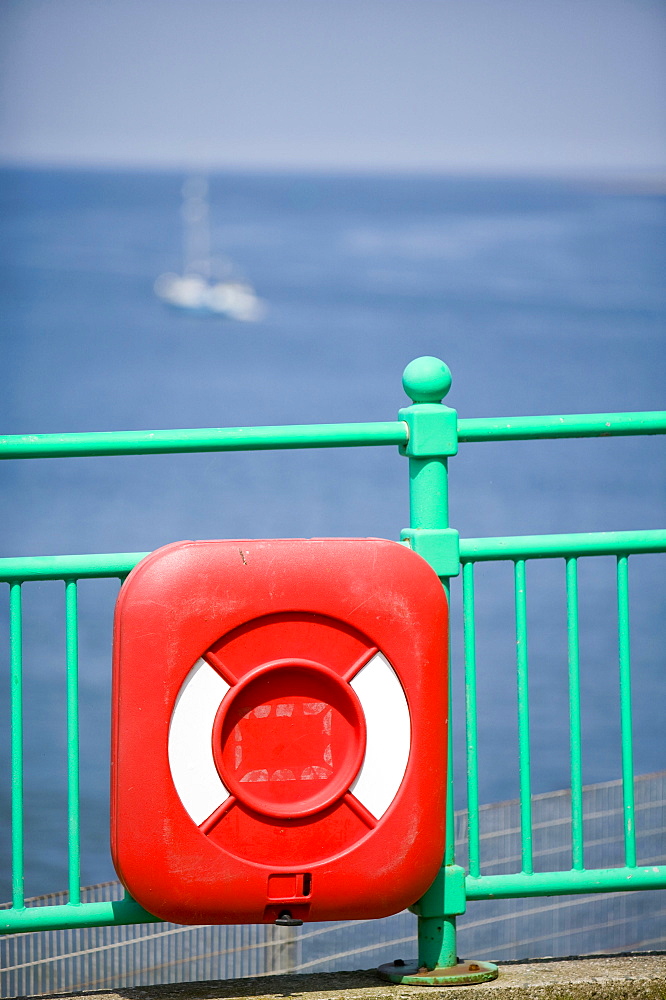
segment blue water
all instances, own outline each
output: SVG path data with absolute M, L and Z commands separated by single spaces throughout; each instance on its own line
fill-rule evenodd
M 178 314 L 159 304 L 151 289 L 156 275 L 181 267 L 180 192 L 183 176 L 165 173 L 5 171 L 0 174 L 4 391 L 0 399 L 3 433 L 23 433 L 393 419 L 405 399 L 399 382 L 404 365 L 421 353 L 441 356 L 454 373 L 448 402 L 464 416 L 663 409 L 665 392 L 664 198 L 654 193 L 591 183 L 491 179 L 269 175 L 220 175 L 210 178 L 213 242 L 254 285 L 267 304 L 266 318 L 258 325 Z M 351 535 L 396 537 L 408 521 L 406 462 L 392 449 L 15 462 L 3 466 L 2 553 L 6 555 L 148 550 L 178 538 Z M 588 441 L 465 445 L 452 463 L 451 521 L 466 536 L 663 527 L 666 470 L 662 438 Z M 42 583 L 26 589 L 27 892 L 40 893 L 65 886 L 62 586 Z M 478 573 L 481 799 L 493 801 L 517 794 L 511 579 L 502 565 Z M 113 877 L 107 846 L 108 688 L 112 583 L 81 586 L 82 784 L 85 883 Z M 531 566 L 530 633 L 534 791 L 562 788 L 568 783 L 564 611 L 561 564 Z M 584 780 L 606 780 L 620 776 L 612 561 L 595 560 L 582 568 Z M 664 768 L 663 569 L 644 556 L 632 562 L 637 772 Z M 9 898 L 7 808 L 3 809 L 1 898 Z M 460 707 L 460 628 L 454 626 L 455 698 Z M 5 681 L 0 731 L 5 749 L 7 724 Z M 462 793 L 463 753 L 457 753 L 456 777 Z M 6 802 L 9 782 L 4 770 L 0 790 Z

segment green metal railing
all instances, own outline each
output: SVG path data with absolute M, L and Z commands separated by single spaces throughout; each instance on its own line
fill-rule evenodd
M 401 540 L 429 561 L 449 592 L 450 579 L 462 572 L 464 664 L 466 701 L 467 792 L 469 815 L 469 872 L 454 863 L 453 782 L 449 781 L 447 844 L 443 868 L 431 888 L 413 909 L 419 916 L 419 968 L 429 970 L 424 981 L 438 981 L 432 970 L 446 970 L 457 965 L 455 917 L 465 911 L 467 900 L 666 887 L 666 866 L 637 867 L 634 818 L 629 615 L 629 557 L 634 554 L 666 552 L 666 530 L 611 532 L 460 540 L 448 519 L 448 461 L 464 442 L 658 434 L 666 432 L 666 412 L 471 419 L 463 419 L 441 402 L 450 387 L 450 372 L 438 358 L 420 358 L 406 368 L 402 383 L 412 402 L 391 422 L 165 431 L 15 436 L 0 438 L 0 457 L 17 459 L 188 452 L 397 445 L 410 464 L 410 527 L 401 532 Z M 156 920 L 129 897 L 117 902 L 81 903 L 80 884 L 78 658 L 78 581 L 114 577 L 121 581 L 146 552 L 105 555 L 0 558 L 0 580 L 9 583 L 12 806 L 12 907 L 0 910 L 0 930 L 8 932 L 141 922 Z M 24 893 L 22 586 L 38 580 L 61 580 L 65 588 L 68 788 L 69 904 L 26 907 Z M 514 568 L 516 660 L 521 832 L 521 870 L 512 875 L 481 874 L 475 607 L 475 566 L 487 561 L 510 561 Z M 618 650 L 624 804 L 625 859 L 622 868 L 586 869 L 584 863 L 578 573 L 579 559 L 597 555 L 615 556 L 617 563 Z M 571 786 L 571 870 L 542 873 L 533 871 L 532 852 L 529 669 L 526 602 L 527 563 L 536 559 L 562 559 L 566 595 Z
M 540 895 L 565 893 L 644 888 L 664 885 L 665 870 L 636 867 L 636 832 L 634 822 L 632 713 L 631 708 L 628 554 L 663 552 L 666 548 L 666 531 L 647 531 L 544 536 L 539 538 L 473 539 L 462 544 L 466 707 L 469 874 L 466 893 L 468 899 Z M 521 813 L 521 872 L 510 876 L 480 876 L 480 856 L 477 736 L 474 571 L 476 562 L 510 558 L 514 563 L 518 697 L 519 772 Z M 566 872 L 538 874 L 533 871 L 532 845 L 529 714 L 525 568 L 527 558 L 560 558 L 564 559 L 567 612 L 569 687 L 569 745 L 570 749 L 572 869 Z M 581 705 L 579 647 L 578 559 L 586 555 L 616 555 L 617 581 L 618 647 L 625 860 L 625 867 L 592 871 L 584 867 Z

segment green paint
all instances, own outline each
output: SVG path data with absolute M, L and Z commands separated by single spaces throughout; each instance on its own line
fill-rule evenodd
M 151 553 L 140 552 L 138 553 L 117 553 L 107 554 L 0 558 L 0 580 L 8 583 L 41 580 L 59 580 L 93 578 L 121 578 L 127 575 L 138 562 Z
M 466 892 L 468 900 L 536 897 L 550 895 L 563 895 L 600 892 L 633 891 L 666 888 L 666 864 L 644 867 L 628 867 L 605 869 L 588 869 L 584 871 L 562 871 L 479 876 L 475 879 L 468 875 L 466 879 Z
M 520 804 L 521 830 L 521 849 L 522 871 L 529 875 L 533 872 L 532 838 L 531 780 L 528 663 L 526 589 L 526 579 L 525 560 L 516 560 L 514 572 L 515 596 L 517 686 L 518 732 Z
M 498 967 L 492 963 L 484 962 L 461 962 L 449 967 L 439 967 L 427 969 L 417 962 L 400 964 L 392 963 L 380 966 L 378 970 L 381 977 L 393 983 L 420 986 L 456 986 L 488 982 L 498 978 Z
M 631 702 L 628 556 L 633 553 L 666 552 L 666 530 L 463 539 L 449 525 L 449 458 L 457 454 L 458 440 L 468 442 L 666 433 L 666 413 L 597 414 L 565 416 L 458 419 L 455 411 L 441 403 L 451 386 L 451 372 L 438 358 L 418 358 L 406 368 L 402 382 L 413 404 L 399 411 L 399 421 L 347 424 L 81 434 L 11 436 L 0 439 L 0 458 L 23 458 L 189 452 L 394 445 L 409 459 L 410 523 L 401 538 L 433 565 L 448 594 L 449 582 L 462 564 L 466 712 L 467 789 L 469 810 L 469 875 L 454 863 L 453 784 L 448 782 L 445 862 L 432 887 L 413 908 L 419 915 L 419 962 L 402 970 L 387 966 L 387 976 L 396 982 L 456 984 L 495 977 L 489 963 L 457 964 L 455 917 L 464 911 L 467 900 L 666 888 L 666 866 L 636 867 Z M 10 584 L 10 685 L 12 805 L 12 909 L 0 911 L 0 930 L 14 932 L 144 922 L 156 920 L 129 897 L 119 902 L 80 903 L 78 655 L 77 581 L 113 577 L 123 579 L 148 552 L 0 559 L 0 579 Z M 22 621 L 22 583 L 37 580 L 59 580 L 65 583 L 69 866 L 70 904 L 25 908 L 24 879 Z M 481 876 L 478 781 L 474 568 L 476 562 L 513 560 L 515 577 L 522 873 Z M 614 555 L 617 559 L 619 669 L 626 864 L 622 869 L 584 870 L 577 559 L 596 555 Z M 572 795 L 572 871 L 532 872 L 529 699 L 527 638 L 527 560 L 563 557 L 566 569 L 569 682 L 569 731 Z M 449 734 L 448 768 L 451 776 L 452 748 Z
M 10 586 L 10 702 L 11 724 L 11 776 L 12 780 L 11 803 L 12 827 L 12 891 L 13 907 L 20 909 L 24 907 L 24 818 L 23 805 L 24 793 L 23 742 L 23 688 L 22 665 L 22 599 L 21 584 L 15 583 Z
M 638 553 L 656 553 L 666 551 L 666 530 L 658 530 L 607 532 L 461 539 L 460 548 L 461 560 L 488 561 L 596 555 L 616 555 Z
M 447 367 L 436 358 L 419 358 L 408 366 L 403 376 L 403 387 L 414 403 L 398 412 L 409 429 L 408 445 L 399 451 L 409 459 L 410 494 L 410 527 L 401 534 L 426 558 L 441 577 L 448 598 L 450 577 L 459 571 L 458 538 L 449 526 L 448 479 L 448 457 L 457 453 L 457 413 L 439 402 L 450 389 L 451 376 Z M 457 954 L 455 914 L 460 913 L 460 893 L 446 897 L 447 871 L 455 869 L 455 833 L 453 825 L 453 753 L 452 728 L 448 728 L 446 826 L 444 865 L 434 883 L 415 905 L 414 912 L 418 913 L 418 965 L 430 969 L 455 965 Z M 449 676 L 449 719 L 451 715 L 451 685 Z M 460 891 L 464 900 L 464 882 Z
M 68 793 L 68 842 L 69 864 L 69 903 L 74 904 L 80 903 L 80 812 L 79 745 L 78 648 L 78 614 L 77 581 L 68 579 L 65 584 L 66 621 L 67 755 Z
M 400 540 L 407 543 L 411 549 L 424 558 L 433 568 L 438 576 L 446 578 L 457 576 L 460 571 L 460 543 L 458 530 L 450 528 L 435 529 L 419 528 L 408 528 L 401 531 Z
M 456 411 L 440 404 L 415 404 L 399 411 L 399 418 L 407 425 L 408 439 L 406 444 L 400 447 L 400 453 L 411 458 L 441 457 L 454 455 L 458 452 L 457 419 Z
M 452 376 L 448 366 L 438 358 L 430 356 L 422 356 L 409 363 L 403 373 L 402 382 L 404 390 L 413 403 L 440 403 L 447 394 L 451 386 Z
M 628 867 L 636 866 L 636 844 L 634 790 L 632 707 L 631 702 L 631 671 L 629 597 L 628 564 L 627 555 L 617 557 L 618 633 L 622 760 L 623 803 L 625 846 L 625 862 Z
M 568 641 L 570 757 L 572 825 L 572 867 L 577 870 L 584 870 L 583 818 L 582 745 L 580 691 L 579 628 L 577 558 L 569 557 L 566 562 L 567 625 Z
M 8 910 L 0 910 L 0 933 L 6 933 L 69 929 L 79 927 L 105 926 L 153 922 L 160 922 L 159 919 L 146 911 L 127 895 L 123 900 L 118 901 L 71 904 L 59 904 Z
M 77 457 L 258 450 L 386 445 L 403 445 L 407 443 L 407 432 L 403 422 L 376 422 L 321 425 L 298 425 L 201 429 L 18 435 L 0 437 L 0 458 L 13 459 L 60 457 Z
M 444 912 L 451 916 L 460 915 L 466 911 L 465 871 L 462 867 L 454 864 L 449 864 L 441 868 L 427 895 L 411 907 L 411 911 L 421 917 L 439 919 L 442 911 L 442 901 L 444 901 Z
M 463 607 L 466 727 L 467 797 L 468 811 L 468 857 L 470 874 L 477 877 L 480 873 L 480 838 L 478 760 L 476 657 L 474 578 L 474 563 L 465 563 L 463 570 Z
M 529 416 L 498 418 L 481 418 L 463 419 L 459 421 L 459 441 L 464 442 L 522 440 L 639 435 L 666 433 L 666 411 L 646 411 L 644 412 L 546 416 Z

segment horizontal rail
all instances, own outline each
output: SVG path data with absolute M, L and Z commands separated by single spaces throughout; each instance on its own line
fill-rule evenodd
M 122 900 L 35 906 L 0 911 L 0 934 L 52 930 L 62 930 L 78 927 L 87 927 L 154 922 L 160 922 L 160 918 L 155 917 L 146 911 L 130 897 L 126 897 Z
M 408 439 L 407 425 L 402 421 L 198 429 L 17 435 L 0 437 L 0 458 L 9 459 L 61 457 L 75 457 L 232 451 L 390 445 L 405 445 Z
M 473 871 L 466 879 L 467 898 L 470 900 L 666 888 L 666 866 L 584 870 L 580 857 L 574 870 L 543 873 L 523 872 L 504 875 L 480 875 L 478 858 Z M 574 559 L 580 555 L 612 555 L 619 558 L 641 552 L 666 551 L 666 530 L 654 530 L 471 539 L 461 539 L 461 560 L 472 570 L 471 562 L 487 560 L 514 560 L 520 563 L 527 558 L 560 557 Z M 17 891 L 13 910 L 0 910 L 0 933 L 147 922 L 155 919 L 130 898 L 114 902 L 80 903 L 73 900 L 68 904 L 34 907 L 22 905 L 22 895 Z M 71 581 L 85 578 L 124 577 L 148 552 L 19 557 L 0 559 L 0 579 L 12 584 L 33 580 L 58 580 Z M 78 862 L 75 858 L 74 870 L 78 876 Z M 72 677 L 75 659 L 72 651 Z M 526 782 L 529 776 L 523 767 Z
M 121 578 L 127 575 L 136 564 L 150 553 L 146 552 L 102 554 L 13 557 L 0 558 L 0 582 L 15 582 L 96 578 Z
M 649 867 L 578 870 L 523 874 L 467 876 L 465 881 L 467 901 L 490 899 L 645 890 L 666 888 L 666 865 Z M 12 933 L 137 923 L 160 922 L 158 918 L 149 913 L 129 896 L 121 900 L 113 901 L 39 906 L 0 910 L 0 933 Z
M 460 539 L 460 555 L 463 562 L 529 558 L 549 558 L 585 555 L 611 555 L 634 554 L 666 551 L 666 530 L 652 530 L 499 537 Z M 145 552 L 124 553 L 13 557 L 0 558 L 0 582 L 20 582 L 32 580 L 57 580 L 95 578 L 114 578 L 126 576 L 136 564 L 151 553 Z
M 666 888 L 666 865 L 643 867 L 627 867 L 608 869 L 575 870 L 539 873 L 521 873 L 501 875 L 466 876 L 466 899 L 474 900 L 621 891 L 642 890 Z
M 407 424 L 402 421 L 194 429 L 10 435 L 0 437 L 0 458 L 13 459 L 154 454 L 393 445 L 406 445 L 409 437 Z M 458 419 L 459 442 L 470 442 L 608 436 L 644 435 L 666 433 L 666 411 L 648 411 L 629 413 Z
M 661 552 L 666 550 L 666 529 L 655 530 L 602 532 L 460 539 L 460 557 L 462 562 L 538 558 L 572 557 L 590 555 L 619 555 Z
M 646 411 L 640 412 L 597 414 L 581 414 L 459 419 L 458 424 L 459 442 L 470 442 L 559 438 L 617 436 L 658 434 L 666 432 L 666 411 Z

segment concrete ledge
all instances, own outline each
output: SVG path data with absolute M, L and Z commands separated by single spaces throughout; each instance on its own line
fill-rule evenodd
M 271 975 L 265 977 L 128 988 L 82 994 L 53 994 L 61 999 L 87 996 L 102 1000 L 236 1000 L 250 997 L 259 1000 L 281 1000 L 286 997 L 301 1000 L 408 1000 L 469 1000 L 610 1000 L 666 1000 L 666 953 L 644 953 L 628 955 L 564 959 L 550 959 L 501 964 L 498 979 L 490 983 L 470 986 L 438 987 L 419 987 L 389 984 L 380 980 L 374 970 L 333 973 Z

